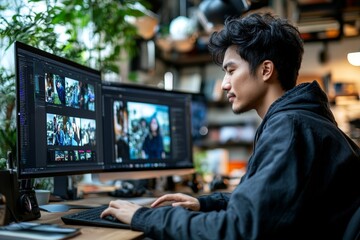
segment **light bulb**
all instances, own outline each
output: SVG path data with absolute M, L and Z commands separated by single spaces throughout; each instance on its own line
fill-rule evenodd
M 360 66 L 360 52 L 351 52 L 353 53 L 348 53 L 347 58 L 350 64 L 354 65 L 355 66 Z

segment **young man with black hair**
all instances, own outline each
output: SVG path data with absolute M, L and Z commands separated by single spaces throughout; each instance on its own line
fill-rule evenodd
M 286 20 L 267 14 L 252 14 L 241 18 L 227 20 L 223 29 L 210 37 L 209 49 L 216 63 L 222 66 L 225 73 L 222 86 L 232 107 L 233 112 L 238 114 L 254 109 L 263 120 L 256 133 L 253 152 L 249 160 L 246 174 L 232 193 L 215 193 L 197 198 L 182 194 L 168 194 L 159 198 L 152 204 L 152 208 L 147 208 L 125 201 L 112 201 L 101 216 L 112 215 L 124 222 L 131 224 L 132 229 L 143 231 L 147 237 L 158 239 L 342 239 L 347 223 L 360 204 L 360 148 L 338 128 L 333 115 L 330 110 L 327 97 L 316 82 L 296 85 L 297 78 L 303 55 L 303 42 L 297 29 Z M 157 207 L 168 201 L 173 201 L 172 206 Z

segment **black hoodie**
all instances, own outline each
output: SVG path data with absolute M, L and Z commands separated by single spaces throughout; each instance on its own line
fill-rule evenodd
M 141 208 L 135 214 L 131 224 L 133 229 L 143 231 L 145 235 L 157 239 L 298 239 L 341 239 L 347 224 L 351 216 L 360 204 L 360 148 L 346 136 L 338 127 L 330 110 L 326 95 L 317 84 L 317 82 L 302 84 L 290 90 L 272 104 L 257 131 L 254 143 L 253 153 L 249 160 L 247 172 L 239 184 L 231 194 L 217 193 L 200 197 L 201 211 L 196 213 L 179 207 L 165 207 L 153 209 Z

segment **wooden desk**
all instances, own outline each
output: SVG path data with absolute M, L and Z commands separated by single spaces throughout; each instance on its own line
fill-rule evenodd
M 80 239 L 86 240 L 93 239 L 100 240 L 107 239 L 105 240 L 116 239 L 120 239 L 124 240 L 131 239 L 143 239 L 143 233 L 141 232 L 124 229 L 109 228 L 101 227 L 73 225 L 66 225 L 61 221 L 61 216 L 74 212 L 85 210 L 83 209 L 72 209 L 67 212 L 62 212 L 52 213 L 41 211 L 41 218 L 33 221 L 34 222 L 55 224 L 62 225 L 68 227 L 73 227 L 81 229 L 81 234 L 71 239 L 82 240 Z M 117 199 L 112 197 L 106 196 L 96 195 L 90 196 L 89 194 L 85 199 L 73 201 L 67 201 L 62 203 L 67 204 L 97 206 L 107 204 L 112 200 Z

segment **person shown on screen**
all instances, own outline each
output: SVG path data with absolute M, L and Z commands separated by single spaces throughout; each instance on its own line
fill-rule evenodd
M 69 121 L 66 121 L 66 124 L 64 126 L 64 130 L 63 128 L 65 136 L 64 145 L 71 145 L 71 139 L 72 137 L 70 129 L 71 128 L 70 125 L 71 125 Z
M 116 155 L 116 161 L 120 162 L 129 159 L 130 148 L 127 140 L 127 136 L 128 120 L 127 109 L 124 104 L 123 102 L 117 102 L 114 106 L 114 131 Z
M 46 92 L 46 101 L 50 103 L 53 103 L 53 78 L 52 74 L 48 73 L 45 73 L 46 85 L 45 83 L 46 90 L 45 88 Z
M 149 126 L 149 130 L 147 135 L 144 140 L 142 147 L 142 157 L 146 159 L 161 159 L 165 158 L 165 155 L 163 142 L 163 138 L 161 134 L 159 123 L 156 117 L 154 116 L 150 119 Z
M 58 130 L 57 127 L 58 123 L 57 125 L 57 119 L 55 115 L 53 117 L 52 127 L 53 131 L 52 133 L 53 139 L 52 145 L 55 145 L 56 141 L 56 134 Z
M 87 109 L 86 106 L 85 96 L 86 94 L 86 87 L 84 83 L 80 81 L 78 86 L 79 90 L 78 95 L 78 103 L 80 108 L 83 109 Z
M 137 126 L 140 137 L 141 135 L 142 143 L 143 141 L 148 134 L 149 133 L 149 129 L 146 119 L 142 117 L 142 118 L 139 119 L 138 126 Z
M 79 91 L 80 93 L 79 86 L 79 82 L 75 82 L 77 83 L 73 84 L 72 89 L 71 102 L 71 106 L 73 107 L 77 107 L 78 109 L 79 105 Z
M 76 135 L 74 131 L 74 128 L 73 127 L 69 127 L 68 130 L 68 132 L 67 145 L 72 146 L 77 146 L 79 145 L 77 141 L 76 140 Z
M 81 137 L 82 135 L 81 144 L 83 146 L 90 146 L 90 127 L 88 123 L 88 125 L 84 124 L 82 129 L 81 130 Z
M 59 99 L 62 104 L 65 104 L 65 89 L 60 80 L 57 80 L 56 83 L 56 88 L 58 96 Z
M 95 94 L 93 88 L 93 86 L 89 85 L 88 90 L 88 109 L 94 111 L 95 109 Z
M 55 136 L 55 144 L 53 145 L 58 145 L 62 146 L 65 145 L 65 134 L 62 127 L 62 124 L 58 123 L 56 127 L 57 130 Z
M 75 117 L 73 117 L 72 121 L 72 125 L 73 139 L 76 143 L 77 144 L 72 146 L 76 146 L 80 145 L 80 127 L 76 122 Z
M 255 136 L 252 155 L 249 160 L 246 173 L 232 193 L 216 193 L 196 198 L 183 194 L 169 194 L 158 198 L 149 209 L 123 200 L 112 201 L 100 216 L 112 215 L 123 222 L 131 224 L 131 229 L 143 231 L 145 236 L 156 239 L 341 239 L 349 220 L 360 204 L 360 155 L 360 148 L 339 129 L 329 106 L 327 97 L 316 81 L 296 85 L 303 54 L 303 42 L 297 29 L 286 20 L 269 14 L 260 14 L 254 13 L 240 18 L 228 19 L 221 31 L 213 33 L 209 41 L 209 49 L 215 62 L 221 66 L 225 73 L 222 83 L 222 88 L 226 93 L 234 113 L 239 114 L 254 109 L 262 119 Z M 172 202 L 171 206 L 159 207 L 167 202 Z

